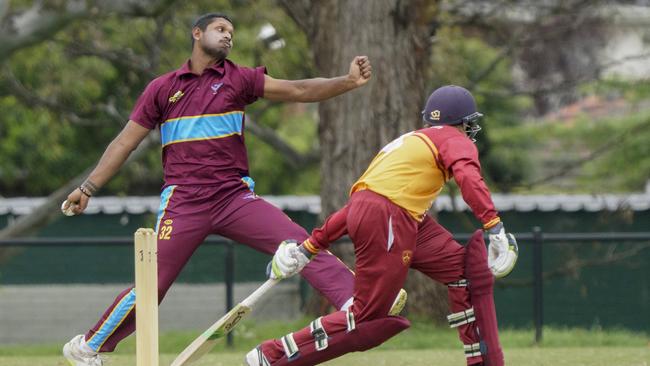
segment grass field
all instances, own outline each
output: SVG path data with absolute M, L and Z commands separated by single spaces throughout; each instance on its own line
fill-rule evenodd
M 543 342 L 539 345 L 533 345 L 533 331 L 508 330 L 502 331 L 501 338 L 506 357 L 506 364 L 510 366 L 650 366 L 650 341 L 648 334 L 623 331 L 613 331 L 545 328 Z M 378 348 L 367 352 L 350 354 L 325 364 L 331 366 L 354 366 L 358 365 L 387 366 L 420 366 L 425 365 L 448 366 L 464 365 L 464 358 L 454 330 L 429 326 L 422 322 L 415 322 L 412 328 L 399 335 Z M 214 351 L 195 364 L 197 366 L 222 366 L 241 365 L 244 354 L 262 339 L 285 334 L 298 328 L 307 322 L 254 324 L 249 321 L 242 324 L 236 329 L 234 346 L 228 349 L 224 342 L 216 347 Z M 60 344 L 25 346 L 0 346 L 0 366 L 68 366 L 60 355 Z M 195 332 L 166 333 L 160 338 L 161 364 L 168 365 L 179 351 L 194 338 Z M 134 337 L 129 337 L 109 359 L 109 365 L 121 366 L 135 365 L 134 348 Z
M 527 366 L 649 366 L 650 354 L 647 348 L 631 348 L 599 347 L 595 348 L 519 348 L 506 350 L 507 365 Z M 459 366 L 464 365 L 464 358 L 459 352 L 452 350 L 375 350 L 366 352 L 350 354 L 324 364 L 331 366 L 421 366 L 425 365 L 448 366 Z M 31 357 L 0 357 L 0 365 L 7 366 L 70 366 L 59 356 L 35 356 Z M 200 366 L 224 366 L 241 365 L 243 353 L 222 352 L 206 356 L 193 365 Z M 110 358 L 110 365 L 135 365 L 135 357 L 127 355 L 117 355 Z M 169 365 L 175 356 L 164 353 L 161 357 L 161 365 Z

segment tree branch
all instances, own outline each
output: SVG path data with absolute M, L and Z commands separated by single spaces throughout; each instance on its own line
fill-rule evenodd
M 52 98 L 44 98 L 24 86 L 15 76 L 8 67 L 3 67 L 2 74 L 9 87 L 4 89 L 9 90 L 3 94 L 12 95 L 25 104 L 31 106 L 40 106 L 56 113 L 59 113 L 69 119 L 71 122 L 83 125 L 98 125 L 99 121 L 89 116 L 101 113 L 107 114 L 115 121 L 122 124 L 126 119 L 125 114 L 117 110 L 113 104 L 98 104 L 88 113 L 84 116 L 80 115 L 65 105 Z
M 292 147 L 272 129 L 256 123 L 249 117 L 247 117 L 246 122 L 247 129 L 266 143 L 272 147 L 278 152 L 283 155 L 286 160 L 292 168 L 297 169 L 318 161 L 320 157 L 319 151 L 315 149 L 306 154 L 301 154 Z
M 312 39 L 313 34 L 315 30 L 314 27 L 314 18 L 312 0 L 279 0 L 279 5 L 285 9 L 285 11 L 304 32 L 308 37 L 308 39 Z
M 176 0 L 116 0 L 108 1 L 98 0 L 90 1 L 62 0 L 54 4 L 41 1 L 36 1 L 32 7 L 25 11 L 5 17 L 0 19 L 0 58 L 0 62 L 6 60 L 15 52 L 21 49 L 26 48 L 50 38 L 59 31 L 79 20 L 100 17 L 106 14 L 139 17 L 155 17 L 169 8 Z M 9 14 L 10 9 L 4 11 Z
M 575 169 L 615 148 L 623 145 L 625 140 L 632 134 L 650 127 L 650 118 L 649 120 L 629 128 L 614 136 L 606 141 L 586 156 L 573 162 L 568 162 L 561 166 L 557 171 L 535 181 L 523 184 L 521 187 L 528 189 L 540 184 L 546 183 L 554 179 L 562 177 L 566 175 Z
M 470 82 L 468 86 L 468 90 L 473 91 L 478 84 L 492 73 L 498 65 L 510 55 L 518 42 L 518 38 L 514 38 L 504 49 L 502 49 L 499 53 L 484 70 L 483 70 L 474 78 Z
M 76 44 L 70 46 L 67 52 L 72 56 L 80 57 L 83 56 L 93 56 L 107 61 L 119 68 L 125 68 L 130 70 L 149 79 L 159 76 L 153 71 L 153 65 L 148 60 L 153 61 L 158 58 L 152 58 L 138 57 L 131 52 L 112 49 L 102 49 L 94 45 L 74 43 Z M 153 51 L 150 55 L 154 55 Z
M 44 203 L 37 207 L 29 214 L 20 217 L 14 222 L 0 231 L 0 239 L 4 239 L 32 234 L 41 227 L 53 221 L 61 216 L 60 205 L 67 197 L 71 191 L 84 181 L 95 166 L 91 166 L 51 194 L 47 198 Z M 135 151 L 131 153 L 124 165 L 139 158 L 157 139 L 157 134 L 151 133 L 147 138 L 143 140 Z

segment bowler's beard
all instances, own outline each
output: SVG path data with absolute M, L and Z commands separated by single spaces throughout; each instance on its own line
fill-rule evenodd
M 229 52 L 229 48 L 220 48 L 216 47 L 212 48 L 208 47 L 203 44 L 200 44 L 201 49 L 209 56 L 218 60 L 222 60 L 226 58 L 228 56 Z

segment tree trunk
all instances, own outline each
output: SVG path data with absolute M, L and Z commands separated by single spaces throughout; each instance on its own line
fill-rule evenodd
M 322 182 L 321 186 L 322 212 L 326 215 L 338 209 L 346 202 L 350 186 L 363 172 L 380 148 L 401 134 L 421 125 L 420 113 L 424 97 L 425 66 L 428 59 L 428 44 L 425 19 L 418 19 L 418 13 L 424 7 L 425 1 L 408 1 L 386 0 L 366 2 L 340 0 L 314 1 L 312 10 L 315 15 L 314 35 L 310 41 L 317 68 L 322 75 L 340 75 L 348 70 L 350 61 L 357 55 L 368 55 L 373 66 L 372 80 L 364 87 L 340 97 L 321 103 L 319 110 L 320 122 L 319 133 L 322 152 L 321 168 Z
M 320 104 L 319 111 L 320 122 L 319 131 L 321 150 L 321 189 L 322 215 L 326 216 L 344 205 L 351 185 L 361 175 L 380 148 L 396 137 L 421 125 L 420 114 L 429 86 L 425 92 L 425 67 L 428 63 L 430 50 L 429 31 L 433 18 L 434 2 L 421 0 L 375 0 L 366 2 L 342 0 L 285 0 L 282 5 L 294 19 L 306 32 L 319 74 L 325 76 L 340 75 L 348 70 L 350 61 L 357 55 L 368 55 L 373 68 L 372 80 L 364 87 Z M 406 290 L 411 289 L 409 309 L 431 309 L 432 301 L 439 297 L 431 291 L 437 291 L 431 281 L 421 276 L 411 276 Z M 336 245 L 335 252 L 348 264 L 353 263 L 353 252 L 350 245 Z

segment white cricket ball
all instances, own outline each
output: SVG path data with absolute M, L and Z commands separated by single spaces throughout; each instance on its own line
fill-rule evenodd
M 62 202 L 61 209 L 62 213 L 66 216 L 74 216 L 75 214 L 73 211 L 73 209 L 77 206 L 71 202 L 67 209 L 65 206 L 67 202 L 67 200 Z

